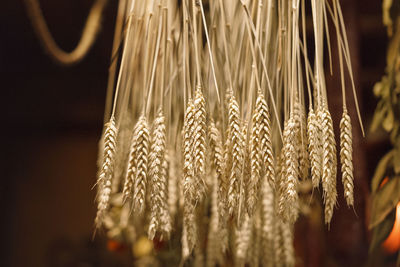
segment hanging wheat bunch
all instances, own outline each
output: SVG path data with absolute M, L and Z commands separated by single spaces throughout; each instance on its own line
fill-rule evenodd
M 351 121 L 347 111 L 343 78 L 345 66 L 352 80 L 350 56 L 343 18 L 338 0 L 291 0 L 207 1 L 205 6 L 201 0 L 174 1 L 170 0 L 138 1 L 121 0 L 119 11 L 120 26 L 114 42 L 121 43 L 116 80 L 111 74 L 109 98 L 113 98 L 113 105 L 107 105 L 106 118 L 112 118 L 105 126 L 99 165 L 96 228 L 102 227 L 107 214 L 119 209 L 122 218 L 106 225 L 110 231 L 132 236 L 126 240 L 135 240 L 140 234 L 154 240 L 180 240 L 180 262 L 200 266 L 230 265 L 232 258 L 237 266 L 294 266 L 296 255 L 293 247 L 294 225 L 299 216 L 303 216 L 300 203 L 304 182 L 318 189 L 321 183 L 326 224 L 331 222 L 336 204 L 337 156 L 334 126 L 329 110 L 324 65 L 325 53 L 331 61 L 329 19 L 337 34 L 343 97 L 343 115 L 340 125 L 340 159 L 345 198 L 349 206 L 354 206 Z M 314 39 L 314 52 L 307 47 L 307 37 Z M 310 16 L 312 32 L 308 32 L 306 16 Z M 114 204 L 109 201 L 114 195 L 120 201 Z

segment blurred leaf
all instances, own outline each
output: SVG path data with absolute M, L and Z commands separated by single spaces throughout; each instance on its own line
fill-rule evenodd
M 395 208 L 397 204 L 400 200 L 400 176 L 392 178 L 380 189 L 376 193 L 372 195 L 372 199 L 371 216 L 369 226 L 370 229 L 374 227 L 384 221 L 387 215 Z
M 393 210 L 384 220 L 373 228 L 372 238 L 371 241 L 369 251 L 369 258 L 372 259 L 375 257 L 380 250 L 382 242 L 388 237 L 393 227 L 393 226 L 395 219 L 395 210 Z
M 400 148 L 398 147 L 394 149 L 395 153 L 394 151 L 394 156 L 393 163 L 395 174 L 399 174 L 400 172 Z M 399 193 L 400 195 L 400 190 Z
M 390 108 L 388 108 L 387 116 L 385 118 L 382 124 L 383 128 L 388 132 L 389 132 L 393 129 L 394 121 L 394 117 L 393 110 Z
M 371 130 L 372 132 L 375 131 L 382 122 L 385 116 L 387 109 L 387 105 L 385 101 L 381 100 L 378 104 L 378 105 L 375 111 L 371 125 Z
M 391 161 L 394 155 L 394 151 L 392 150 L 389 152 L 384 156 L 382 158 L 378 164 L 377 169 L 376 167 L 375 173 L 372 180 L 371 184 L 372 188 L 372 193 L 375 193 L 379 187 L 380 184 L 382 179 L 383 179 L 390 161 Z
M 393 23 L 390 14 L 390 9 L 392 5 L 392 0 L 383 0 L 383 5 L 382 3 L 383 11 L 383 24 L 388 27 L 388 34 L 391 35 L 392 29 L 392 25 Z

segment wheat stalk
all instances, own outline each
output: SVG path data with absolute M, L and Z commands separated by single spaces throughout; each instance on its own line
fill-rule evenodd
M 97 183 L 99 189 L 98 202 L 98 208 L 95 220 L 96 229 L 102 226 L 105 214 L 108 207 L 111 192 L 112 178 L 113 173 L 115 156 L 116 152 L 116 139 L 118 131 L 117 130 L 114 117 L 111 117 L 110 121 L 105 125 L 104 141 L 103 142 L 104 146 L 103 151 L 103 161 L 102 166 L 99 172 Z
M 136 146 L 135 160 L 136 166 L 136 173 L 134 182 L 133 205 L 133 210 L 139 214 L 143 214 L 145 210 L 146 194 L 146 189 L 148 181 L 148 167 L 149 147 L 150 139 L 148 125 L 146 117 L 142 114 L 136 125 L 134 135 Z
M 354 198 L 353 194 L 354 188 L 354 184 L 352 156 L 352 128 L 351 121 L 350 117 L 347 112 L 347 109 L 344 109 L 341 121 L 340 122 L 340 148 L 341 146 L 340 154 L 342 177 L 342 181 L 344 189 L 344 196 L 346 200 L 348 206 L 354 206 Z
M 279 210 L 280 214 L 285 221 L 290 223 L 294 223 L 298 216 L 298 207 L 299 203 L 298 194 L 298 179 L 299 175 L 298 170 L 298 157 L 296 147 L 296 134 L 295 130 L 296 124 L 293 117 L 286 121 L 283 134 L 284 138 L 283 151 L 284 158 L 283 171 L 284 175 L 280 178 L 281 180 L 281 188 L 279 204 Z
M 322 185 L 324 194 L 325 210 L 325 223 L 329 224 L 332 218 L 334 207 L 336 203 L 337 194 L 336 185 L 337 162 L 336 157 L 336 144 L 333 129 L 333 125 L 331 116 L 326 106 L 321 110 L 318 111 L 318 115 L 319 122 L 322 128 L 322 137 L 323 155 L 322 166 L 323 170 L 322 175 Z
M 168 164 L 168 205 L 169 213 L 171 217 L 171 220 L 173 220 L 178 210 L 179 194 L 179 178 L 178 180 L 179 175 L 177 171 L 178 170 L 178 166 L 176 166 L 179 159 L 175 159 L 176 154 L 174 149 L 170 148 L 171 149 L 167 149 L 166 156 L 166 160 Z
M 318 187 L 321 179 L 322 162 L 321 161 L 321 145 L 319 135 L 319 128 L 317 118 L 312 108 L 310 108 L 307 121 L 307 130 L 308 144 L 308 148 L 311 164 L 311 172 L 312 184 L 314 188 Z
M 232 93 L 230 98 L 228 112 L 228 149 L 227 156 L 230 163 L 226 172 L 229 177 L 229 184 L 227 196 L 229 214 L 232 216 L 237 213 L 239 207 L 240 189 L 240 178 L 242 175 L 242 168 L 244 156 L 243 149 L 243 138 L 241 129 L 240 124 L 240 112 L 238 104 L 235 98 Z
M 166 145 L 166 133 L 165 118 L 162 109 L 159 109 L 157 116 L 154 121 L 153 131 L 152 136 L 151 151 L 149 155 L 149 173 L 150 197 L 151 210 L 149 227 L 148 232 L 149 239 L 154 239 L 156 232 L 161 232 L 161 237 L 168 237 L 170 230 L 170 225 L 169 212 L 167 208 L 168 193 L 167 190 L 168 181 L 167 181 L 165 153 Z

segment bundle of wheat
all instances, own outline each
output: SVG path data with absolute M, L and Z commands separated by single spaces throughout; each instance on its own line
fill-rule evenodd
M 120 0 L 118 24 L 115 40 L 115 47 L 121 46 L 118 77 L 114 82 L 114 67 L 110 71 L 109 97 L 114 99 L 113 104 L 106 107 L 106 120 L 111 119 L 105 126 L 99 157 L 100 168 L 98 180 L 98 214 L 95 227 L 106 227 L 111 237 L 121 237 L 132 242 L 142 235 L 159 240 L 172 239 L 181 241 L 181 263 L 189 261 L 196 265 L 216 266 L 234 258 L 236 265 L 267 266 L 293 266 L 295 262 L 293 243 L 294 224 L 301 213 L 300 187 L 307 182 L 311 188 L 322 186 L 325 209 L 325 221 L 329 226 L 336 203 L 337 155 L 332 119 L 329 111 L 324 72 L 324 39 L 328 42 L 327 50 L 330 58 L 328 19 L 331 19 L 337 35 L 342 83 L 343 105 L 343 117 L 340 123 L 340 159 L 345 198 L 349 206 L 354 205 L 351 121 L 347 112 L 344 85 L 344 62 L 352 79 L 350 56 L 342 13 L 338 0 L 310 1 L 315 61 L 311 64 L 308 56 L 306 14 L 306 0 L 250 0 L 244 1 L 210 0 L 203 4 L 201 0 L 158 0 L 146 1 Z

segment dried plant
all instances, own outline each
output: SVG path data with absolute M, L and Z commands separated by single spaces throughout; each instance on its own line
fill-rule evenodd
M 166 147 L 166 133 L 165 118 L 161 108 L 158 112 L 154 122 L 151 141 L 151 151 L 149 157 L 149 175 L 150 203 L 151 207 L 150 220 L 148 234 L 150 239 L 154 239 L 156 232 L 161 233 L 161 237 L 165 236 L 168 237 L 171 229 L 171 224 L 169 212 L 167 204 L 168 204 L 168 193 L 167 189 L 168 183 L 166 169 L 165 151 Z
M 323 109 L 318 111 L 318 115 L 319 122 L 322 128 L 322 137 L 323 151 L 322 166 L 323 170 L 322 175 L 322 184 L 324 196 L 325 208 L 325 223 L 329 224 L 332 218 L 333 212 L 336 202 L 337 195 L 336 182 L 337 167 L 336 150 L 336 144 L 333 129 L 333 125 L 331 116 L 327 108 L 325 106 Z
M 307 122 L 308 149 L 311 163 L 311 172 L 312 184 L 314 188 L 318 187 L 321 179 L 322 164 L 321 159 L 322 161 L 321 154 L 322 156 L 321 149 L 320 135 L 317 118 L 315 114 L 313 109 L 310 109 L 309 112 Z
M 114 117 L 111 117 L 110 121 L 105 125 L 103 156 L 103 161 L 101 169 L 100 169 L 97 181 L 98 191 L 98 208 L 95 221 L 96 228 L 100 228 L 102 226 L 105 214 L 107 210 L 109 202 L 111 192 L 112 180 L 116 150 L 116 146 L 117 130 Z
M 135 151 L 135 156 L 136 172 L 134 181 L 133 204 L 133 210 L 139 214 L 141 214 L 145 211 L 146 193 L 147 186 L 148 180 L 148 163 L 150 139 L 148 125 L 146 117 L 143 114 L 139 119 L 135 128 L 134 136 L 135 140 L 136 147 Z
M 326 47 L 330 61 L 332 56 L 330 45 L 330 24 L 336 28 L 342 83 L 345 63 L 352 80 L 350 57 L 339 1 L 278 1 L 228 1 L 224 0 L 208 1 L 205 9 L 202 0 L 166 1 L 143 1 L 121 0 L 118 15 L 120 24 L 115 41 L 122 49 L 113 49 L 113 69 L 120 66 L 117 78 L 110 74 L 109 88 L 115 85 L 115 91 L 108 90 L 106 117 L 111 117 L 100 145 L 96 228 L 105 225 L 110 237 L 133 241 L 147 232 L 149 239 L 171 239 L 171 246 L 181 239 L 181 266 L 189 265 L 202 266 L 229 265 L 228 258 L 233 255 L 238 266 L 294 266 L 293 233 L 294 225 L 300 213 L 307 216 L 300 198 L 309 177 L 315 189 L 322 183 L 326 224 L 330 223 L 336 202 L 336 150 L 332 119 L 328 109 L 328 96 L 324 73 Z M 341 164 L 345 196 L 348 206 L 354 205 L 351 124 L 347 113 L 344 86 L 342 84 L 344 112 L 340 126 Z M 315 50 L 312 62 L 308 54 L 306 17 L 309 7 L 311 11 Z M 153 124 L 150 130 L 147 120 L 151 120 Z M 333 23 L 327 23 L 330 15 Z M 131 130 L 134 119 L 136 124 Z
M 243 147 L 243 140 L 244 138 L 242 134 L 240 122 L 240 112 L 238 104 L 233 95 L 231 95 L 229 103 L 228 122 L 228 144 L 227 155 L 228 159 L 226 167 L 226 173 L 229 178 L 229 184 L 227 196 L 227 202 L 229 214 L 232 216 L 236 214 L 239 208 L 240 188 L 240 180 L 242 176 L 242 169 L 244 156 Z
M 299 203 L 298 194 L 298 179 L 299 175 L 298 170 L 298 157 L 296 147 L 296 134 L 295 130 L 296 124 L 292 117 L 285 123 L 284 132 L 284 138 L 283 151 L 284 158 L 283 171 L 284 175 L 281 178 L 281 188 L 279 203 L 279 211 L 282 217 L 286 222 L 291 223 L 295 222 L 298 216 L 298 207 Z
M 353 151 L 352 146 L 352 130 L 351 121 L 350 117 L 347 112 L 346 108 L 343 113 L 342 118 L 340 122 L 340 145 L 341 149 L 340 152 L 341 168 L 342 174 L 342 181 L 344 189 L 344 196 L 346 200 L 348 206 L 354 206 L 354 198 L 353 194 L 354 186 L 353 181 L 354 179 L 353 174 L 352 151 Z

